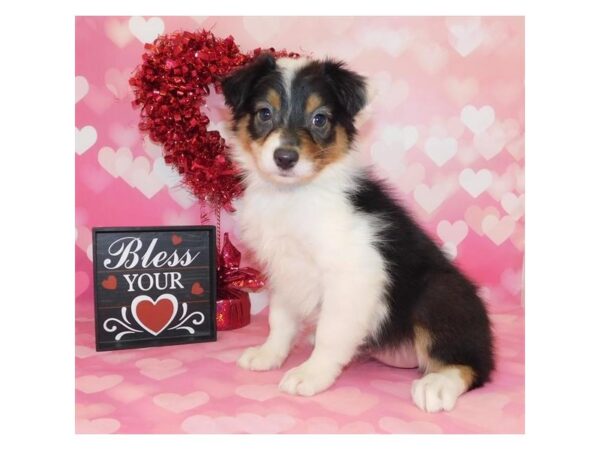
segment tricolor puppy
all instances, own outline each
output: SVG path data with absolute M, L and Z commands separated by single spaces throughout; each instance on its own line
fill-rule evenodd
M 412 385 L 412 398 L 418 407 L 429 412 L 452 409 L 459 395 L 488 381 L 494 365 L 492 339 L 487 312 L 472 283 L 455 267 L 380 182 L 358 163 L 352 146 L 356 133 L 354 119 L 366 102 L 365 79 L 336 61 L 280 58 L 264 55 L 222 80 L 224 96 L 233 113 L 234 146 L 233 155 L 243 172 L 246 191 L 237 205 L 243 240 L 254 252 L 268 274 L 271 291 L 269 318 L 270 332 L 265 344 L 245 350 L 237 364 L 249 370 L 269 370 L 282 366 L 303 323 L 316 324 L 314 351 L 305 362 L 287 372 L 279 385 L 284 392 L 306 396 L 317 394 L 331 386 L 344 368 L 356 355 L 367 353 L 390 365 L 421 368 L 425 375 Z

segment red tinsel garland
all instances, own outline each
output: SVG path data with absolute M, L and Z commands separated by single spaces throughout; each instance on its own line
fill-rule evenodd
M 234 69 L 251 61 L 265 50 L 277 56 L 299 56 L 293 52 L 257 49 L 249 53 L 242 53 L 231 35 L 224 39 L 215 37 L 210 31 L 203 30 L 195 32 L 182 31 L 160 36 L 151 44 L 146 44 L 143 61 L 129 81 L 135 94 L 134 107 L 141 107 L 140 131 L 146 132 L 153 141 L 162 144 L 165 162 L 176 167 L 185 183 L 199 199 L 204 200 L 217 209 L 222 207 L 231 212 L 231 201 L 242 192 L 237 170 L 227 155 L 227 144 L 218 131 L 208 131 L 209 118 L 202 110 L 211 85 L 220 93 L 220 79 Z

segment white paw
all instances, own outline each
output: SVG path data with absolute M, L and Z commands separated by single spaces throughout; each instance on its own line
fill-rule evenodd
M 339 372 L 321 367 L 317 367 L 310 363 L 305 363 L 288 371 L 282 379 L 279 385 L 279 389 L 292 395 L 311 396 L 316 394 L 326 389 L 333 384 Z
M 276 353 L 269 349 L 262 346 L 260 347 L 253 347 L 247 348 L 237 361 L 238 366 L 248 370 L 259 371 L 266 371 L 280 367 L 285 357 L 280 354 Z
M 437 373 L 431 373 L 412 383 L 412 397 L 415 404 L 421 409 L 428 412 L 449 411 L 453 409 L 457 399 L 463 391 L 463 385 L 461 381 L 452 375 Z

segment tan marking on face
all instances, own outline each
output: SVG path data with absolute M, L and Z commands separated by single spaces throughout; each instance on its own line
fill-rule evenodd
M 316 94 L 312 93 L 308 98 L 306 102 L 305 111 L 308 115 L 314 111 L 320 106 L 321 106 L 323 102 L 320 96 Z
M 235 133 L 243 150 L 252 153 L 252 148 L 251 146 L 252 138 L 249 133 L 248 128 L 250 121 L 250 115 L 244 115 L 236 124 Z
M 309 159 L 313 162 L 314 172 L 312 179 L 323 169 L 327 166 L 341 159 L 349 151 L 349 141 L 346 131 L 340 126 L 336 126 L 335 131 L 335 140 L 329 145 L 323 148 L 313 141 L 308 135 L 304 133 L 300 135 L 300 144 L 299 149 L 301 158 L 305 158 Z
M 269 89 L 267 93 L 267 100 L 275 109 L 280 110 L 281 108 L 281 98 L 279 94 L 273 89 Z

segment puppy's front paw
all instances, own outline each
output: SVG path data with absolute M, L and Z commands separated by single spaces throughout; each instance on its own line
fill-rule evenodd
M 266 371 L 280 367 L 285 357 L 272 351 L 264 346 L 259 347 L 253 347 L 247 348 L 237 361 L 238 366 L 248 370 L 259 371 Z
M 279 389 L 292 395 L 311 396 L 316 394 L 326 389 L 333 384 L 339 373 L 338 371 L 322 367 L 318 367 L 306 361 L 305 363 L 290 370 L 285 374 L 279 385 Z
M 431 373 L 412 383 L 412 397 L 415 404 L 421 409 L 428 412 L 437 412 L 442 410 L 449 411 L 453 409 L 457 399 L 462 392 L 460 384 L 451 376 L 439 373 Z

